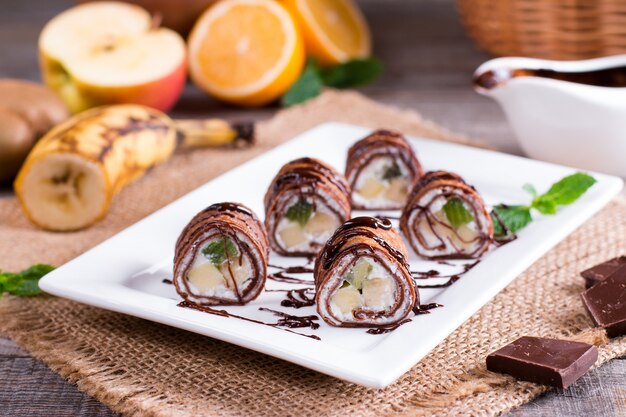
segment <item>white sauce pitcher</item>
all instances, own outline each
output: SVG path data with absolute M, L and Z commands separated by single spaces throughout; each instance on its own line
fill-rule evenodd
M 503 108 L 525 153 L 533 158 L 626 177 L 626 54 L 582 61 L 557 61 L 526 58 L 497 58 L 483 64 L 474 72 L 475 87 L 478 92 L 496 100 Z

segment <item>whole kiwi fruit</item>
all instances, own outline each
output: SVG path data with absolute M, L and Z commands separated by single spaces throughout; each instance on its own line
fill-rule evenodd
M 69 117 L 69 112 L 64 103 L 58 98 L 54 92 L 39 84 L 27 81 L 14 79 L 0 79 L 0 184 L 13 179 L 30 150 L 41 136 L 53 127 Z

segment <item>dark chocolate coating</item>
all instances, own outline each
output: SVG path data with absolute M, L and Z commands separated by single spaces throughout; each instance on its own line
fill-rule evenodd
M 349 255 L 366 256 L 376 259 L 384 259 L 391 260 L 398 265 L 396 272 L 388 271 L 396 281 L 397 288 L 395 305 L 387 312 L 376 313 L 382 316 L 394 314 L 401 304 L 401 289 L 406 288 L 411 300 L 411 307 L 406 314 L 391 322 L 380 325 L 371 322 L 373 311 L 360 311 L 354 312 L 354 316 L 359 322 L 340 323 L 345 327 L 379 327 L 392 325 L 404 320 L 411 311 L 412 307 L 419 304 L 419 293 L 413 282 L 407 261 L 408 253 L 399 233 L 393 228 L 391 222 L 385 219 L 363 216 L 349 220 L 336 230 L 332 237 L 328 240 L 316 260 L 314 271 L 314 277 L 316 289 L 316 302 L 319 314 L 327 322 L 332 325 L 340 325 L 332 321 L 341 319 L 335 317 L 331 318 L 326 316 L 325 311 L 330 311 L 330 299 L 321 297 L 320 289 L 325 286 L 331 285 L 330 279 L 342 258 Z M 347 269 L 354 265 L 355 261 L 341 273 L 347 273 Z
M 564 340 L 524 336 L 490 354 L 486 360 L 487 369 L 493 372 L 508 374 L 518 379 L 561 388 L 566 388 L 587 372 L 596 361 L 598 356 L 598 351 L 595 346 L 584 343 Z
M 338 172 L 328 165 L 314 158 L 299 158 L 284 165 L 273 179 L 266 193 L 264 200 L 266 217 L 265 224 L 268 234 L 271 247 L 276 252 L 284 256 L 303 256 L 316 255 L 321 246 L 302 251 L 289 251 L 281 246 L 275 237 L 276 228 L 288 209 L 288 201 L 294 194 L 303 197 L 313 199 L 314 208 L 317 204 L 324 203 L 334 214 L 341 224 L 351 216 L 351 208 L 349 199 L 350 193 L 350 188 L 345 178 Z M 321 193 L 323 191 L 337 204 L 338 209 L 333 208 Z
M 400 158 L 409 170 L 409 189 L 411 189 L 416 182 L 423 174 L 423 170 L 419 161 L 413 149 L 404 136 L 400 132 L 384 129 L 379 129 L 352 145 L 348 152 L 346 164 L 346 177 L 350 181 L 350 186 L 354 189 L 356 183 L 362 170 L 368 165 L 378 158 L 392 156 L 390 157 Z M 381 207 L 365 207 L 352 201 L 352 205 L 354 209 L 369 209 L 373 210 L 382 209 Z M 401 209 L 404 205 L 401 203 L 394 207 L 383 207 L 386 209 Z
M 239 203 L 224 202 L 213 204 L 200 212 L 186 225 L 176 242 L 175 251 L 173 280 L 179 295 L 189 302 L 205 305 L 211 305 L 244 304 L 256 298 L 263 290 L 267 275 L 267 265 L 269 254 L 269 243 L 264 226 L 251 209 Z M 205 242 L 221 236 L 229 237 L 237 247 L 240 263 L 244 255 L 248 256 L 254 269 L 253 281 L 243 292 L 236 288 L 237 300 L 232 300 L 215 296 L 211 297 L 193 294 L 187 282 L 187 274 L 193 263 L 193 258 L 185 264 L 182 263 L 189 253 L 195 254 Z M 245 240 L 240 239 L 240 234 L 247 236 Z
M 601 281 L 605 280 L 608 276 L 615 272 L 622 267 L 626 265 L 626 256 L 621 256 L 609 260 L 582 271 L 580 275 L 585 279 L 586 288 L 589 288 Z
M 617 337 L 626 334 L 626 267 L 622 267 L 602 281 L 587 290 L 581 295 L 582 301 L 592 320 L 596 325 L 605 328 L 609 337 Z

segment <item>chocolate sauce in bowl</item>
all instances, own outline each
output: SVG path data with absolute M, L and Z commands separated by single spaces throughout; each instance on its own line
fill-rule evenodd
M 620 88 L 626 87 L 626 67 L 609 68 L 582 72 L 558 71 L 549 69 L 501 68 L 497 70 L 489 70 L 475 77 L 473 81 L 475 86 L 485 89 L 491 89 L 496 88 L 510 80 L 521 77 L 534 77 L 551 79 L 594 86 Z

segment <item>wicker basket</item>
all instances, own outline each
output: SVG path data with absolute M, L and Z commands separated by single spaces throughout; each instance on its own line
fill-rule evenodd
M 581 59 L 626 53 L 626 0 L 457 0 L 458 9 L 470 36 L 483 49 L 495 55 L 524 56 L 554 59 Z

